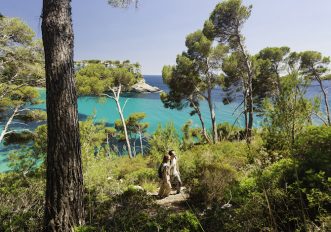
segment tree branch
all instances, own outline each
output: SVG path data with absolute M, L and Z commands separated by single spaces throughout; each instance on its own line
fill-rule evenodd
M 18 108 L 19 110 L 20 105 L 18 105 L 14 110 L 13 114 L 11 116 L 8 120 L 2 131 L 0 135 L 0 143 L 1 143 L 5 135 L 9 133 L 7 131 L 14 118 L 17 114 Z
M 102 95 L 101 93 L 101 96 L 105 96 L 112 99 L 116 100 L 115 97 L 111 96 L 107 94 L 103 93 Z
M 122 111 L 124 111 L 126 105 L 129 99 L 130 98 L 127 98 L 122 108 Z
M 234 110 L 232 114 L 233 116 L 235 113 L 238 109 L 244 102 L 246 100 L 243 100 Z

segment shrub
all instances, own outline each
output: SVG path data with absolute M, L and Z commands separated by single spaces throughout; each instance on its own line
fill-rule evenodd
M 184 184 L 190 189 L 191 199 L 196 203 L 204 205 L 209 205 L 213 202 L 224 202 L 224 198 L 229 192 L 228 188 L 240 178 L 239 171 L 245 168 L 247 164 L 247 158 L 248 150 L 245 143 L 239 142 L 224 142 L 214 145 L 205 145 L 197 146 L 190 150 L 183 152 L 179 157 L 179 166 L 182 179 Z
M 154 158 L 154 160 L 159 160 L 163 155 L 167 154 L 169 150 L 173 150 L 178 151 L 180 146 L 180 142 L 178 134 L 173 123 L 171 122 L 172 123 L 167 123 L 164 128 L 159 124 L 156 130 L 149 141 L 150 148 L 150 152 L 149 152 Z
M 128 190 L 108 201 L 98 205 L 95 209 L 95 217 L 92 217 L 92 220 L 88 219 L 85 221 L 90 222 L 88 226 L 77 231 L 109 231 L 120 232 L 124 231 L 129 232 L 143 231 L 147 232 L 160 231 L 172 231 L 176 232 L 183 231 L 201 231 L 197 217 L 191 213 L 186 211 L 178 213 L 171 212 L 155 204 L 153 196 L 147 195 L 145 191 L 139 190 L 132 188 L 128 188 Z
M 0 174 L 0 231 L 40 231 L 42 227 L 44 207 L 44 193 L 45 183 L 41 177 L 42 173 L 37 172 L 24 177 L 21 175 L 13 173 L 8 173 Z
M 225 123 L 218 124 L 217 127 L 217 132 L 220 140 L 222 141 L 226 140 L 231 141 L 237 141 L 241 140 L 245 138 L 245 133 L 244 129 L 237 127 L 228 123 L 229 122 L 223 122 Z

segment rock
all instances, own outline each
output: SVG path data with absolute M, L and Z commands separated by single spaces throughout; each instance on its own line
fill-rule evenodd
M 143 93 L 157 93 L 162 91 L 157 87 L 152 86 L 146 83 L 145 80 L 143 80 L 139 81 L 139 82 L 132 86 L 130 92 Z
M 132 189 L 139 191 L 144 191 L 143 187 L 142 187 L 138 185 L 134 185 L 133 187 L 132 185 Z

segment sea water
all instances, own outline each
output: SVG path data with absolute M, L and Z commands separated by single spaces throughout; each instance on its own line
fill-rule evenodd
M 189 116 L 192 109 L 188 107 L 181 110 L 170 109 L 164 108 L 159 93 L 129 93 L 127 94 L 123 94 L 120 100 L 121 106 L 125 106 L 123 112 L 125 117 L 128 117 L 130 114 L 138 112 L 143 112 L 147 115 L 144 121 L 150 123 L 147 132 L 151 135 L 160 123 L 163 127 L 167 122 L 173 122 L 176 129 L 180 131 L 182 127 L 187 121 L 192 120 L 192 127 L 200 127 L 200 122 L 197 115 Z M 94 117 L 95 122 L 105 122 L 109 126 L 113 126 L 115 121 L 120 118 L 114 100 L 109 98 L 101 99 L 97 97 L 87 96 L 83 97 L 79 97 L 78 102 L 79 120 L 86 120 L 90 115 Z M 227 122 L 232 124 L 234 123 L 238 126 L 244 127 L 244 121 L 243 117 L 238 117 L 242 110 L 240 107 L 235 111 L 241 101 L 239 99 L 230 104 L 226 105 L 222 104 L 222 99 L 223 93 L 220 88 L 216 88 L 212 93 L 216 114 L 217 122 Z M 7 156 L 10 150 L 18 148 L 13 146 L 5 147 L 0 144 L 0 172 L 8 170 L 8 163 Z M 146 82 L 151 85 L 158 87 L 164 91 L 168 91 L 167 87 L 163 82 L 161 76 L 154 76 L 150 75 L 145 77 Z M 209 110 L 207 102 L 203 101 L 200 106 L 202 114 L 207 128 L 211 127 Z M 313 83 L 309 88 L 307 93 L 307 97 L 320 96 L 321 92 L 317 83 Z M 44 103 L 42 104 L 33 106 L 33 108 L 45 110 L 47 105 Z M 255 116 L 254 127 L 259 126 L 261 119 Z M 41 98 L 45 100 L 45 90 L 41 90 Z M 331 82 L 329 81 L 325 82 L 326 87 L 331 87 Z M 38 124 L 35 123 L 30 125 L 31 129 L 35 128 Z

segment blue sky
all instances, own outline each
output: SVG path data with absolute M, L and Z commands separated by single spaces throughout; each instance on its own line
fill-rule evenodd
M 160 74 L 164 64 L 174 64 L 177 54 L 182 52 L 185 48 L 185 36 L 201 27 L 215 6 L 220 0 L 140 0 L 139 9 L 114 9 L 107 5 L 107 0 L 72 0 L 73 19 L 75 34 L 75 59 L 117 59 L 121 60 L 128 59 L 132 61 L 141 63 L 143 74 Z M 247 47 L 252 54 L 267 46 L 281 46 L 286 45 L 297 51 L 306 50 L 317 50 L 328 56 L 331 56 L 331 32 L 330 28 L 331 16 L 331 0 L 243 0 L 247 4 L 253 4 L 253 12 L 244 29 Z M 0 0 L 0 12 L 7 16 L 21 18 L 31 26 L 36 32 L 38 37 L 41 37 L 40 20 L 42 5 L 42 0 Z

